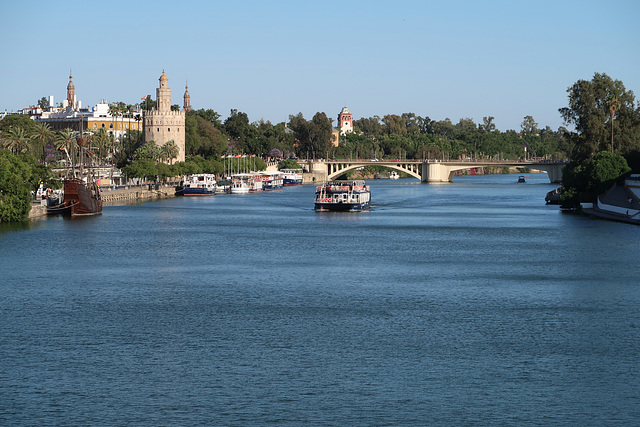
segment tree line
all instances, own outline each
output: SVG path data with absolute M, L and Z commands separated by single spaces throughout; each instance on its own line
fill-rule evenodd
M 592 80 L 580 80 L 567 89 L 568 105 L 558 110 L 566 125 L 556 130 L 538 124 L 532 116 L 524 116 L 519 130 L 500 131 L 496 128 L 493 116 L 483 117 L 482 123 L 476 123 L 470 118 L 460 118 L 456 124 L 447 118 L 438 121 L 412 113 L 390 114 L 354 120 L 354 132 L 339 136 L 336 146 L 331 142 L 336 132 L 333 122 L 324 112 L 318 112 L 309 120 L 301 113 L 289 115 L 289 121 L 275 124 L 264 120 L 251 122 L 246 113 L 233 109 L 223 122 L 219 113 L 211 109 L 187 111 L 185 118 L 185 162 L 172 162 L 178 152 L 171 140 L 160 147 L 153 141 L 145 142 L 141 131 L 129 130 L 119 139 L 104 129 L 86 133 L 88 158 L 96 165 L 114 164 L 132 177 L 175 176 L 192 173 L 223 173 L 227 168 L 228 157 L 250 155 L 265 159 L 327 158 L 479 159 L 512 160 L 535 157 L 552 160 L 571 159 L 564 173 L 566 206 L 576 206 L 580 200 L 589 199 L 604 180 L 611 183 L 611 174 L 618 178 L 629 170 L 640 171 L 640 106 L 636 102 L 633 92 L 625 89 L 623 83 L 602 73 L 595 73 Z M 71 162 L 78 149 L 76 142 L 77 133 L 69 129 L 54 132 L 46 123 L 35 122 L 24 115 L 9 115 L 0 121 L 0 147 L 18 156 L 31 156 L 40 165 L 57 165 Z M 134 108 L 121 102 L 110 105 L 110 110 L 115 121 L 120 115 L 133 114 Z M 610 171 L 595 183 L 592 178 L 596 170 L 601 171 L 603 162 L 611 165 L 603 168 Z M 148 95 L 142 105 L 143 109 L 154 109 L 154 102 Z M 264 161 L 254 167 L 265 168 Z M 612 156 L 599 153 L 608 151 Z

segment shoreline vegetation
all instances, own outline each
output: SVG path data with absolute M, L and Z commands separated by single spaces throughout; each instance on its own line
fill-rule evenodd
M 0 222 L 24 221 L 28 219 L 32 194 L 42 185 L 54 189 L 61 187 L 61 177 L 54 174 L 53 169 L 75 164 L 78 151 L 77 139 L 85 140 L 89 160 L 94 166 L 118 168 L 128 183 L 132 177 L 157 182 L 191 174 L 212 173 L 221 176 L 233 171 L 265 170 L 268 162 L 281 159 L 278 169 L 291 167 L 296 158 L 382 158 L 419 159 L 434 158 L 451 160 L 472 158 L 486 160 L 569 160 L 563 171 L 563 189 L 560 199 L 561 208 L 578 210 L 633 172 L 640 173 L 640 107 L 632 91 L 625 89 L 623 83 L 602 73 L 595 73 L 592 80 L 580 80 L 567 89 L 568 105 L 558 110 L 568 128 L 560 127 L 557 131 L 538 125 L 532 116 L 525 116 L 519 130 L 499 131 L 495 126 L 493 116 L 485 116 L 479 125 L 467 117 L 454 124 L 449 118 L 439 121 L 412 113 L 390 114 L 353 120 L 353 133 L 341 135 L 326 114 L 318 112 L 308 121 L 301 113 L 289 116 L 288 121 L 275 124 L 262 120 L 251 123 L 246 113 L 233 109 L 225 121 L 212 108 L 188 111 L 185 117 L 185 162 L 174 162 L 176 151 L 169 142 L 160 145 L 153 141 L 145 141 L 141 131 L 128 131 L 119 139 L 104 129 L 79 134 L 71 129 L 54 131 L 47 123 L 33 121 L 28 115 L 12 114 L 0 119 Z M 132 110 L 124 102 L 110 105 L 110 113 L 114 119 Z M 486 167 L 475 171 L 466 171 L 459 174 L 507 172 Z M 376 172 L 365 171 L 361 177 L 374 176 Z

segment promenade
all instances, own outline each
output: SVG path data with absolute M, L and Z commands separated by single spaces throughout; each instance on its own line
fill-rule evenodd
M 171 197 L 175 197 L 175 187 L 178 183 L 168 183 L 166 184 L 147 184 L 116 187 L 104 187 L 100 189 L 103 205 L 112 206 L 124 204 L 162 199 Z M 46 217 L 47 213 L 46 208 L 40 201 L 32 201 L 29 216 L 30 219 L 36 219 Z
M 110 205 L 126 204 L 138 201 L 144 201 L 167 198 L 171 197 L 175 197 L 175 189 L 176 183 L 169 183 L 165 184 L 148 184 L 132 186 L 127 186 L 114 188 L 108 187 L 100 188 L 103 204 Z

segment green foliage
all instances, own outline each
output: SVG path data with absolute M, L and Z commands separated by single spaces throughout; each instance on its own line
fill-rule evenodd
M 624 157 L 607 151 L 603 151 L 596 154 L 591 162 L 587 163 L 587 174 L 589 178 L 587 190 L 594 194 L 601 194 L 607 190 L 617 181 L 625 176 L 631 171 Z
M 8 132 L 12 128 L 22 128 L 25 134 L 29 134 L 33 132 L 36 126 L 36 122 L 27 115 L 19 114 L 9 114 L 3 118 L 0 122 L 0 133 L 4 133 Z
M 284 159 L 279 162 L 277 166 L 278 170 L 289 169 L 301 169 L 301 167 L 297 161 L 293 159 Z
M 606 191 L 619 180 L 627 175 L 631 170 L 623 156 L 605 151 L 604 151 L 596 154 L 593 159 L 585 160 L 581 162 L 573 162 L 563 168 L 563 193 L 561 196 L 561 204 L 563 208 L 578 208 L 580 203 L 588 202 L 592 202 L 596 196 Z
M 0 222 L 14 222 L 27 220 L 30 209 L 30 192 L 36 188 L 39 181 L 39 172 L 33 171 L 37 164 L 32 157 L 24 156 L 17 156 L 8 151 L 0 151 Z
M 605 74 L 595 73 L 591 81 L 580 80 L 567 89 L 569 96 L 569 106 L 558 109 L 565 122 L 575 127 L 575 132 L 570 134 L 575 144 L 571 158 L 578 161 L 589 158 L 599 151 L 607 151 L 618 152 L 624 155 L 640 148 L 640 112 L 635 107 L 635 98 L 632 91 L 627 91 L 621 81 L 614 80 Z
M 219 128 L 216 127 L 201 114 L 197 114 L 197 112 L 190 112 L 186 114 L 185 123 L 185 142 L 186 154 L 191 156 L 198 155 L 207 158 L 212 157 L 216 157 L 226 151 L 227 146 L 226 141 L 226 137 Z M 203 114 L 208 117 L 215 113 L 213 110 L 206 110 L 212 112 L 209 114 Z
M 148 141 L 143 145 L 136 149 L 134 153 L 134 157 L 138 160 L 151 160 L 155 162 L 159 160 L 162 154 L 161 147 L 156 144 L 155 141 Z

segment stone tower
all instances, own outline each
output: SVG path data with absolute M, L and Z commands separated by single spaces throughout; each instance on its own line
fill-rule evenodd
M 186 85 L 185 88 L 184 98 L 183 109 L 186 113 L 187 112 L 191 111 L 190 99 L 190 95 L 188 91 L 188 85 Z
M 169 163 L 185 160 L 185 111 L 171 111 L 171 90 L 168 86 L 168 79 L 163 70 L 161 77 L 159 79 L 159 86 L 156 90 L 156 109 L 144 112 L 144 120 L 143 122 L 145 143 L 153 141 L 159 146 L 163 145 L 167 142 L 173 140 L 178 149 L 178 154 L 176 158 L 167 160 Z
M 338 126 L 340 130 L 340 134 L 343 135 L 353 132 L 353 116 L 349 111 L 347 107 L 344 107 L 338 116 Z
M 69 82 L 67 88 L 67 100 L 68 108 L 69 106 L 72 110 L 75 109 L 75 88 L 74 84 L 72 80 L 72 75 L 70 70 Z

